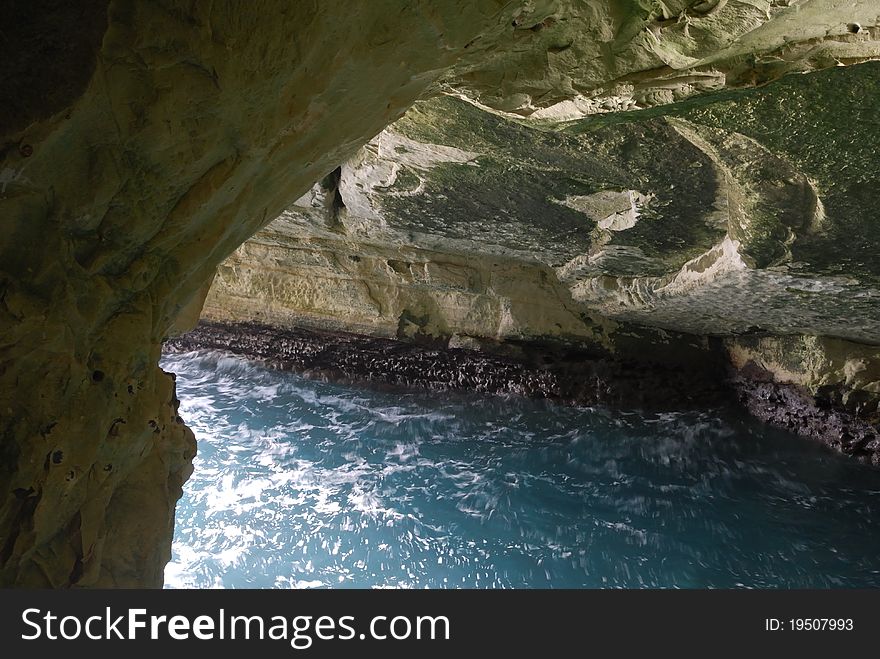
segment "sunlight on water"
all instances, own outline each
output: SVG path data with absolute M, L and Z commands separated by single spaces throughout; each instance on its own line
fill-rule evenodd
M 181 414 L 200 440 L 195 472 L 178 507 L 172 561 L 165 570 L 167 587 L 410 587 L 414 588 L 577 587 L 880 587 L 880 472 L 729 412 L 640 415 L 559 406 L 526 399 L 422 392 L 392 393 L 315 382 L 212 351 L 164 357 L 162 367 L 177 374 Z

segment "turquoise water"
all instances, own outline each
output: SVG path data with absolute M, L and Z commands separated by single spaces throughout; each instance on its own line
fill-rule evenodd
M 166 356 L 162 367 L 177 373 L 181 413 L 200 441 L 195 473 L 178 506 L 173 558 L 166 571 L 167 587 L 410 587 L 414 588 L 625 587 L 827 587 L 880 586 L 880 474 L 808 442 L 764 427 L 733 412 L 654 414 L 614 413 L 600 409 L 571 408 L 517 398 L 413 392 L 393 393 L 315 382 L 212 351 Z

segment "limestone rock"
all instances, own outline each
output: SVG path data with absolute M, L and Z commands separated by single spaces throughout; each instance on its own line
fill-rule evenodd
M 16 2 L 0 43 L 4 100 L 0 110 L 0 386 L 0 585 L 55 586 L 159 585 L 170 542 L 174 503 L 193 457 L 192 437 L 176 416 L 171 382 L 157 367 L 162 338 L 188 325 L 217 266 L 244 241 L 406 111 L 416 99 L 446 89 L 501 114 L 534 115 L 537 121 L 618 109 L 648 108 L 715 89 L 758 85 L 788 73 L 854 63 L 879 56 L 875 0 L 652 2 L 645 0 L 466 0 L 291 3 L 285 0 L 237 3 L 107 1 L 106 3 Z M 594 321 L 585 324 L 552 271 L 556 254 L 578 255 L 586 237 L 561 250 L 562 233 L 584 224 L 576 211 L 538 197 L 568 215 L 560 227 L 545 226 L 532 268 L 538 283 L 500 276 L 488 285 L 503 291 L 473 304 L 499 303 L 497 312 L 472 312 L 459 294 L 461 317 L 476 314 L 476 327 L 494 323 L 502 336 L 546 321 L 561 333 L 593 332 Z M 428 161 L 398 158 L 394 187 L 415 182 L 416 173 L 464 166 L 482 174 L 493 170 L 460 162 L 463 152 L 482 152 L 494 134 L 455 145 L 398 132 L 408 139 L 445 146 Z M 463 284 L 491 266 L 413 258 L 386 259 L 389 281 L 426 277 Z M 717 173 L 712 154 L 682 135 L 694 118 L 644 124 L 647 141 L 674 140 Z M 707 224 L 677 247 L 659 247 L 665 266 L 695 257 L 724 230 Z M 326 203 L 326 230 L 342 241 L 337 192 L 355 198 L 343 183 L 309 195 L 311 205 Z M 497 238 L 500 268 L 511 268 L 524 244 L 513 224 Z M 737 145 L 714 144 L 712 130 L 699 134 L 725 162 L 738 162 Z M 565 303 L 530 312 L 531 295 L 558 295 Z M 526 202 L 533 190 L 526 181 L 512 196 Z M 426 311 L 415 307 L 406 321 L 420 326 Z M 779 253 L 774 233 L 762 255 Z M 615 236 L 647 227 L 645 218 Z M 646 264 L 658 257 L 642 244 Z M 437 217 L 425 212 L 427 234 Z M 330 258 L 303 250 L 303 258 Z M 650 193 L 635 181 L 626 188 Z M 540 140 L 563 139 L 558 130 Z M 481 208 L 464 205 L 465 217 Z M 359 289 L 351 301 L 369 298 Z
M 340 168 L 332 214 L 324 206 L 295 203 L 222 265 L 205 307 L 208 317 L 330 327 L 390 336 L 417 317 L 422 331 L 434 335 L 470 335 L 496 339 L 552 336 L 595 339 L 603 318 L 701 335 L 800 334 L 836 337 L 880 345 L 880 270 L 874 255 L 879 238 L 870 196 L 874 154 L 880 147 L 880 130 L 867 128 L 854 140 L 850 126 L 880 126 L 878 106 L 860 102 L 866 91 L 880 86 L 880 63 L 782 79 L 759 90 L 725 92 L 655 110 L 536 125 L 500 116 L 450 96 L 421 102 Z
M 329 3 L 257 2 L 231 5 L 181 2 L 146 3 L 118 0 L 107 4 L 17 3 L 15 29 L 4 30 L 0 69 L 5 101 L 0 118 L 0 212 L 4 220 L 0 249 L 0 585 L 61 586 L 160 586 L 170 544 L 174 505 L 193 455 L 192 438 L 175 415 L 167 377 L 157 367 L 161 342 L 182 312 L 188 316 L 221 259 L 396 117 L 465 55 L 480 59 L 509 42 L 517 3 L 503 7 L 492 1 Z M 484 43 L 464 49 L 478 36 Z

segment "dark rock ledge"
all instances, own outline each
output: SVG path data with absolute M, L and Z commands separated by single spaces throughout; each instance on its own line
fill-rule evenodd
M 730 384 L 736 391 L 739 402 L 755 417 L 766 423 L 821 442 L 827 446 L 865 463 L 880 467 L 880 418 L 876 401 L 860 401 L 842 387 L 827 387 L 814 394 L 796 385 L 775 383 L 771 374 L 751 363 L 745 368 L 732 374 Z
M 880 466 L 880 423 L 876 417 L 846 408 L 838 397 L 827 393 L 815 396 L 796 386 L 774 382 L 768 374 L 750 368 L 733 373 L 725 367 L 720 350 L 711 350 L 700 363 L 675 365 L 620 359 L 584 349 L 552 344 L 513 343 L 487 344 L 481 351 L 412 343 L 345 333 L 300 329 L 280 329 L 252 323 L 218 323 L 202 321 L 192 332 L 165 342 L 165 353 L 178 353 L 201 349 L 223 350 L 260 361 L 269 367 L 293 371 L 313 378 L 344 383 L 360 383 L 383 388 L 416 388 L 440 391 L 469 390 L 492 394 L 509 394 L 554 400 L 564 404 L 595 405 L 658 411 L 703 408 L 738 401 L 748 412 L 765 422 L 817 440 L 860 461 Z

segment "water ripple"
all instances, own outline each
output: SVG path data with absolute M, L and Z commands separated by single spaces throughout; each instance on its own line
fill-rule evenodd
M 646 415 L 561 407 L 539 401 L 478 395 L 380 392 L 311 381 L 221 353 L 204 351 L 165 357 L 163 367 L 177 373 L 181 412 L 200 440 L 196 468 L 178 508 L 172 561 L 165 572 L 167 587 L 476 587 L 880 587 L 880 472 L 856 464 L 811 443 L 765 427 L 729 411 Z

